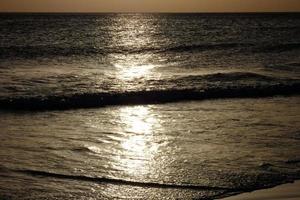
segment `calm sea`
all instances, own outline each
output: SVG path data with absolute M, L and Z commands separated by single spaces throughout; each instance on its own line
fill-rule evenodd
M 212 199 L 233 194 L 271 186 L 300 178 L 300 13 L 283 14 L 0 14 L 0 199 L 8 200 L 61 199 Z

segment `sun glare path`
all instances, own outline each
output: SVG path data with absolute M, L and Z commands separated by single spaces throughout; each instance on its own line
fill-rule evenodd
M 147 106 L 136 106 L 132 107 L 126 107 L 120 109 L 120 119 L 124 124 L 124 131 L 128 132 L 128 137 L 121 143 L 121 147 L 123 151 L 124 158 L 120 159 L 120 163 L 123 167 L 127 169 L 127 173 L 131 175 L 138 176 L 144 175 L 148 173 L 150 169 L 150 166 L 158 150 L 158 145 L 154 141 L 154 130 L 160 127 L 159 120 L 151 113 L 151 109 Z
M 117 64 L 115 64 L 115 66 L 118 71 L 118 78 L 122 80 L 131 80 L 137 78 L 141 78 L 149 75 L 149 74 L 154 67 L 154 65 L 150 65 L 132 66 L 124 66 Z

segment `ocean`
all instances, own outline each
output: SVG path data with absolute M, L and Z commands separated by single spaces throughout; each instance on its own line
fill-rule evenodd
M 0 18 L 0 200 L 106 199 L 216 199 L 300 179 L 300 13 L 192 14 L 111 13 L 103 14 L 27 14 L 1 13 Z

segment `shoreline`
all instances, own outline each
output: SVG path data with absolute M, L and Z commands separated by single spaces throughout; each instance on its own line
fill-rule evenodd
M 265 189 L 260 189 L 249 192 L 238 194 L 236 195 L 223 198 L 219 198 L 217 199 L 224 200 L 295 200 L 300 199 L 300 189 L 299 191 L 300 185 L 300 180 L 295 180 L 294 182 L 290 183 L 285 183 L 271 188 Z

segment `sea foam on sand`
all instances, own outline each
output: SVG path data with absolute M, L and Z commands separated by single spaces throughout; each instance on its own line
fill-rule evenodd
M 223 200 L 300 200 L 300 181 L 296 181 L 293 183 L 285 184 L 272 188 L 268 189 L 264 189 L 238 195 L 222 199 Z

